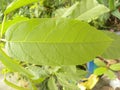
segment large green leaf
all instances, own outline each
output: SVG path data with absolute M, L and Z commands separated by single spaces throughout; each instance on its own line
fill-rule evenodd
M 111 59 L 119 59 L 120 57 L 120 35 L 117 35 L 116 33 L 105 31 L 104 33 L 108 35 L 110 37 L 114 39 L 113 43 L 112 43 L 108 49 L 102 54 L 103 57 Z
M 23 6 L 36 2 L 40 1 L 38 0 L 14 0 L 7 8 L 4 13 L 5 14 L 7 14 Z
M 75 19 L 81 20 L 88 21 L 88 22 L 94 19 L 103 14 L 110 11 L 109 10 L 109 9 L 103 5 L 99 4 L 98 3 L 96 0 L 81 0 L 81 1 L 76 3 L 72 6 L 64 13 L 62 17 L 77 18 Z
M 18 23 L 17 23 L 9 28 L 6 33 L 5 37 L 6 39 L 6 43 L 5 48 L 9 56 L 17 59 L 18 60 L 26 61 L 27 62 L 42 65 L 76 65 L 86 63 L 86 62 L 91 60 L 97 56 L 97 55 L 101 55 L 111 43 L 112 41 L 109 37 L 102 32 L 97 30 L 91 26 L 84 22 L 78 21 L 80 20 L 65 19 L 59 18 L 61 19 L 48 19 L 42 18 L 44 19 L 33 19 L 26 21 Z

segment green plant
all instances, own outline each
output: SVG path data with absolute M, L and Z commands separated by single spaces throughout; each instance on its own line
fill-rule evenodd
M 100 29 L 111 29 L 112 27 L 113 30 L 117 30 L 118 32 L 119 28 L 119 27 L 118 23 L 119 25 L 120 14 L 119 9 L 120 5 L 120 1 L 118 0 L 97 0 L 99 3 L 104 5 L 110 9 L 110 11 L 106 13 L 105 14 L 100 16 L 98 19 L 91 22 L 94 26 Z
M 82 0 L 79 2 L 77 2 L 70 7 L 62 10 L 64 10 L 64 12 L 60 12 L 63 14 L 59 16 L 61 17 L 68 18 L 74 18 L 78 20 L 87 21 L 85 22 L 90 22 L 95 19 L 97 19 L 100 15 L 105 13 L 110 11 L 109 10 L 109 9 L 103 5 L 99 4 L 96 0 Z M 98 12 L 101 11 L 103 12 Z M 59 12 L 58 10 L 57 12 Z
M 86 3 L 90 1 L 88 0 L 84 0 L 78 3 L 76 3 L 68 9 L 66 9 L 68 13 L 67 14 L 69 15 L 63 14 L 64 18 L 29 18 L 23 17 L 13 18 L 13 20 L 7 20 L 7 16 L 12 12 L 21 7 L 30 4 L 34 3 L 32 2 L 39 3 L 39 1 L 37 0 L 26 0 L 24 3 L 24 0 L 16 0 L 9 6 L 7 8 L 4 12 L 4 19 L 1 26 L 1 41 L 4 43 L 0 43 L 1 45 L 0 54 L 0 58 L 1 62 L 10 70 L 3 73 L 7 74 L 9 72 L 17 72 L 22 76 L 20 77 L 25 77 L 29 83 L 28 87 L 24 87 L 18 86 L 11 82 L 5 78 L 5 81 L 8 85 L 20 90 L 28 89 L 33 90 L 37 90 L 39 87 L 39 90 L 79 90 L 79 89 L 76 84 L 77 81 L 86 75 L 87 72 L 80 69 L 75 66 L 77 65 L 84 64 L 89 61 L 95 58 L 95 57 L 103 54 L 104 55 L 109 52 L 106 51 L 108 47 L 113 45 L 113 42 L 118 42 L 117 40 L 113 41 L 114 37 L 109 37 L 112 35 L 108 35 L 104 32 L 98 30 L 88 24 L 87 22 L 92 20 L 94 18 L 98 17 L 102 14 L 109 11 L 109 9 L 102 5 L 100 5 L 94 0 L 90 0 L 95 3 L 95 6 L 90 5 L 91 9 L 89 10 L 87 7 L 85 14 L 79 13 L 76 14 L 76 11 L 80 11 L 84 8 L 80 7 L 81 3 Z M 97 13 L 91 11 L 91 10 L 97 7 L 98 8 L 104 10 L 102 13 L 97 12 Z M 70 18 L 74 16 L 74 15 L 78 17 L 79 18 L 71 19 L 65 18 L 69 16 L 70 16 Z M 80 17 L 84 17 L 84 21 L 87 21 L 85 22 L 81 21 Z M 87 17 L 87 14 L 91 15 Z M 112 55 L 110 53 L 108 57 Z M 77 8 L 75 7 L 79 7 L 79 10 Z M 119 51 L 115 53 L 119 53 L 120 49 Z

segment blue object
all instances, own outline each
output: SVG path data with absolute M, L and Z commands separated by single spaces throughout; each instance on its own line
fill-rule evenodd
M 97 67 L 94 62 L 93 60 L 87 63 L 87 68 L 89 72 L 88 76 L 92 74 L 93 74 L 94 71 Z

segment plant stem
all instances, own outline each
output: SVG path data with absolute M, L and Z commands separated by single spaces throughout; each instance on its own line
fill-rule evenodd
M 1 39 L 3 35 L 4 25 L 6 19 L 6 15 L 5 15 L 2 22 L 2 25 L 0 33 L 0 39 Z

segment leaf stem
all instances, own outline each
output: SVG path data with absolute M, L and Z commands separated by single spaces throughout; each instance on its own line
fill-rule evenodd
M 2 22 L 2 25 L 0 33 L 0 37 L 1 39 L 3 35 L 4 25 L 6 19 L 6 15 L 5 15 Z

